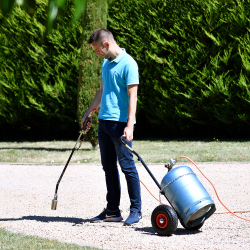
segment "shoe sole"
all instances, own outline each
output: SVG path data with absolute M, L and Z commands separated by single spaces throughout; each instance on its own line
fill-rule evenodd
M 123 217 L 121 216 L 119 217 L 110 217 L 103 220 L 105 222 L 119 222 L 123 220 Z
M 119 222 L 123 220 L 123 217 L 121 216 L 119 217 L 111 217 L 101 220 L 90 220 L 91 223 L 107 222 Z
M 141 219 L 137 222 L 129 224 L 131 223 L 127 223 L 125 221 L 123 225 L 126 226 L 131 226 L 135 224 L 137 224 L 143 222 L 143 220 Z

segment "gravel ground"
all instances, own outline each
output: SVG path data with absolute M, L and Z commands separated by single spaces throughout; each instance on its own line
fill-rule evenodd
M 26 165 L 0 164 L 0 226 L 5 226 L 8 231 L 54 239 L 64 242 L 76 243 L 82 245 L 88 245 L 106 249 L 212 249 L 250 249 L 250 222 L 242 220 L 230 214 L 215 214 L 207 220 L 202 228 L 198 231 L 186 231 L 178 222 L 178 228 L 171 237 L 162 237 L 157 235 L 152 227 L 150 219 L 153 209 L 159 204 L 142 185 L 142 207 L 143 221 L 131 227 L 123 226 L 123 222 L 115 223 L 106 222 L 94 224 L 89 222 L 90 218 L 100 213 L 106 205 L 105 200 L 106 190 L 104 176 L 101 165 L 95 164 L 70 164 L 60 184 L 58 192 L 58 206 L 56 211 L 50 209 L 56 184 L 64 166 L 60 165 Z M 213 182 L 222 201 L 227 207 L 234 211 L 250 210 L 250 188 L 249 181 L 250 163 L 199 163 L 198 165 L 207 177 Z M 190 163 L 186 164 L 191 167 L 216 203 L 217 212 L 226 211 L 224 207 L 220 204 L 211 185 L 197 170 L 193 165 Z M 137 166 L 140 178 L 157 198 L 159 197 L 159 190 L 142 165 L 138 162 Z M 129 213 L 129 200 L 124 176 L 121 172 L 122 197 L 121 202 L 122 215 L 125 220 Z M 167 171 L 161 164 L 147 164 L 160 183 Z M 237 214 L 250 220 L 250 213 L 240 213 Z M 168 203 L 163 196 L 162 201 Z

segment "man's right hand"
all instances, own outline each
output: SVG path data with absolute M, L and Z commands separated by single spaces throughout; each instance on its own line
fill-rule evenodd
M 92 124 L 92 117 L 90 118 L 88 118 L 89 117 L 85 114 L 82 119 L 81 122 L 81 128 L 84 129 L 83 127 L 87 127 L 86 128 L 87 131 L 91 128 Z M 84 126 L 84 123 L 87 118 L 88 120 L 89 120 L 86 125 L 87 126 Z

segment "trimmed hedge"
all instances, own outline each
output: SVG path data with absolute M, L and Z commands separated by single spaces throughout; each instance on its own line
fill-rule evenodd
M 78 89 L 77 96 L 77 114 L 79 125 L 82 118 L 92 101 L 96 93 L 100 86 L 100 81 L 101 69 L 103 58 L 97 57 L 91 46 L 87 42 L 94 30 L 98 28 L 106 28 L 107 24 L 107 0 L 95 0 L 93 1 L 88 1 L 87 4 L 85 19 L 83 21 L 83 30 L 81 50 L 81 59 Z M 92 127 L 85 136 L 85 137 L 95 148 L 98 144 L 98 122 L 97 113 L 94 113 L 92 120 Z
M 127 50 L 138 62 L 140 73 L 140 83 L 138 97 L 137 127 L 135 133 L 142 136 L 201 136 L 249 136 L 250 112 L 250 85 L 249 81 L 250 63 L 250 43 L 249 32 L 250 0 L 219 1 L 215 0 L 178 0 L 174 1 L 156 0 L 147 1 L 137 0 L 109 0 L 109 10 L 108 29 L 112 31 L 119 45 Z M 87 91 L 92 81 L 87 82 L 77 100 L 77 93 L 80 62 L 82 24 L 79 22 L 69 27 L 69 21 L 72 16 L 72 1 L 67 0 L 67 10 L 57 16 L 53 30 L 47 40 L 43 40 L 46 23 L 46 11 L 47 1 L 40 1 L 35 15 L 32 20 L 22 8 L 16 6 L 13 13 L 6 19 L 0 14 L 0 86 L 2 93 L 0 100 L 0 126 L 6 129 L 6 124 L 12 129 L 21 128 L 20 132 L 27 131 L 41 134 L 57 133 L 59 139 L 70 133 L 74 134 L 79 127 L 79 120 L 100 83 L 94 83 L 93 93 Z M 85 75 L 92 75 L 92 69 L 86 69 Z M 94 69 L 94 74 L 98 79 L 99 69 Z
M 187 136 L 189 135 L 210 136 L 218 134 L 220 136 L 238 136 L 242 135 L 249 136 L 250 112 L 250 87 L 249 83 L 250 61 L 249 19 L 250 13 L 250 0 L 228 1 L 204 0 L 178 0 L 174 1 L 152 0 L 150 4 L 146 1 L 121 0 L 112 3 L 109 13 L 108 27 L 114 34 L 117 41 L 121 47 L 125 47 L 130 54 L 136 59 L 139 65 L 140 75 L 138 110 L 138 126 L 145 135 Z

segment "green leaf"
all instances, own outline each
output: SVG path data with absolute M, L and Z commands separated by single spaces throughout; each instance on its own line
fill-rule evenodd
M 12 10 L 13 6 L 15 2 L 15 0 L 0 0 L 0 8 L 4 15 L 5 15 L 9 14 Z
M 215 38 L 213 34 L 211 33 L 210 33 L 203 28 L 202 28 L 206 35 L 218 46 L 222 45 L 221 44 L 219 40 Z
M 26 12 L 32 17 L 33 17 L 34 13 L 35 15 L 36 7 L 36 0 L 24 0 L 23 2 L 23 6 Z
M 244 67 L 247 71 L 250 71 L 250 65 L 249 58 L 247 54 L 248 53 L 242 53 L 240 48 L 238 49 L 239 51 L 239 53 L 242 60 L 242 63 Z
M 50 0 L 48 5 L 48 9 L 47 24 L 47 32 L 48 34 L 51 30 L 53 26 L 53 22 L 56 17 L 58 13 L 58 7 L 55 2 L 57 1 L 55 0 Z
M 48 34 L 51 30 L 53 26 L 53 23 L 55 19 L 57 16 L 58 12 L 58 8 L 63 8 L 66 2 L 65 0 L 50 0 L 48 6 L 48 11 L 47 24 L 47 28 L 46 33 Z M 84 0 L 83 2 L 85 2 Z
M 72 22 L 74 22 L 80 19 L 87 6 L 87 0 L 74 0 L 74 5 L 75 11 L 74 15 L 72 19 Z
M 59 8 L 60 8 L 64 7 L 65 3 L 65 0 L 56 0 L 55 3 Z

